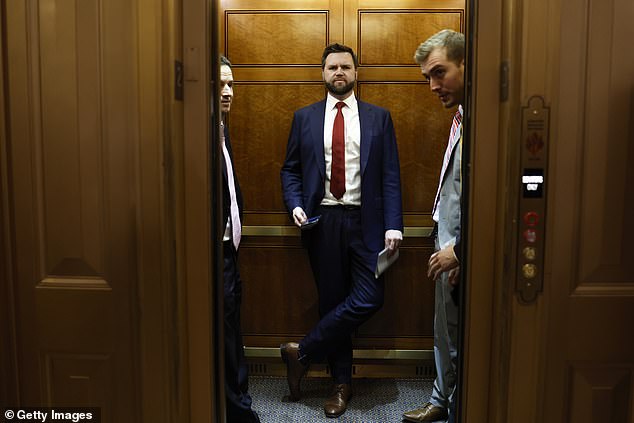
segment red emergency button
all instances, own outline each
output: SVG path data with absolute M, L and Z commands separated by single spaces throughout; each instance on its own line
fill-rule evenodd
M 532 227 L 537 225 L 539 222 L 539 216 L 537 212 L 533 211 L 528 211 L 524 216 L 524 221 L 527 225 Z
M 526 229 L 523 233 L 524 239 L 529 243 L 535 243 L 537 239 L 537 232 L 533 229 Z

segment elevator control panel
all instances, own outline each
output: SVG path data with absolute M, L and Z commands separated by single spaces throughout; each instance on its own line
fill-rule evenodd
M 530 303 L 536 300 L 537 296 L 543 289 L 545 235 L 546 190 L 548 181 L 547 176 L 547 167 L 549 139 L 549 110 L 545 105 L 543 98 L 539 96 L 534 96 L 529 99 L 527 106 L 522 108 L 522 124 L 520 153 L 521 161 L 521 171 L 519 176 L 520 190 L 518 223 L 516 281 L 516 290 L 521 301 L 525 303 Z

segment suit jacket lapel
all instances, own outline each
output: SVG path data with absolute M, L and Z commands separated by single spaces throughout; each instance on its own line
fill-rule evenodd
M 461 134 L 456 134 L 452 139 L 448 141 L 451 144 L 448 146 L 450 149 L 449 155 L 449 159 L 445 164 L 443 159 L 443 165 L 441 169 L 440 181 L 440 185 L 442 185 L 448 173 L 447 171 L 451 165 L 453 161 L 453 157 L 457 146 L 461 137 Z M 458 130 L 460 131 L 460 127 Z
M 358 101 L 358 105 L 360 129 L 360 147 L 361 175 L 363 175 L 366 167 L 371 148 L 372 136 L 371 130 L 374 117 L 372 110 L 365 102 Z
M 325 113 L 326 101 L 324 100 L 314 105 L 310 118 L 310 125 L 316 159 L 322 180 L 325 178 L 325 167 L 324 144 L 324 129 Z

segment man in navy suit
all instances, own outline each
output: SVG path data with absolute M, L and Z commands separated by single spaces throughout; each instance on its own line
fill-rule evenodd
M 223 239 L 224 275 L 224 336 L 225 358 L 225 389 L 227 422 L 236 423 L 260 423 L 259 417 L 256 412 L 251 409 L 252 400 L 248 392 L 248 382 L 247 367 L 244 355 L 240 323 L 240 314 L 242 291 L 242 283 L 238 269 L 238 250 L 240 243 L 242 226 L 241 222 L 243 206 L 240 188 L 233 164 L 232 152 L 228 129 L 224 124 L 226 116 L 230 109 L 233 97 L 233 79 L 231 64 L 227 58 L 222 55 L 220 71 L 220 108 L 222 113 L 221 130 L 221 138 L 223 157 L 223 220 L 226 224 Z
M 358 62 L 352 49 L 339 43 L 326 46 L 322 58 L 322 76 L 328 92 L 326 99 L 295 112 L 287 147 L 287 155 L 281 171 L 281 178 L 284 201 L 296 225 L 301 228 L 310 218 L 321 216 L 315 226 L 306 225 L 302 231 L 302 242 L 307 249 L 318 292 L 320 320 L 299 343 L 289 343 L 281 345 L 281 355 L 286 364 L 291 401 L 300 399 L 300 382 L 310 363 L 327 359 L 334 379 L 334 388 L 324 407 L 327 417 L 336 417 L 344 413 L 351 395 L 352 363 L 352 348 L 351 335 L 358 326 L 369 319 L 383 305 L 384 289 L 383 277 L 374 275 L 378 253 L 385 248 L 393 255 L 401 244 L 403 227 L 399 161 L 393 123 L 389 113 L 386 109 L 356 100 L 354 93 Z

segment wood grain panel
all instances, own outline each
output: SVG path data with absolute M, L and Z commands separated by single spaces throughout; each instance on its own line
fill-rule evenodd
M 316 290 L 306 251 L 298 244 L 299 239 L 280 238 L 276 239 L 252 238 L 241 245 L 240 268 L 243 285 L 243 307 L 242 326 L 246 346 L 277 347 L 281 341 L 302 338 L 318 320 L 318 307 Z M 426 277 L 426 266 L 421 266 L 433 252 L 432 242 L 421 238 L 416 240 L 410 238 L 405 241 L 399 260 L 386 274 L 386 293 L 384 306 L 375 316 L 358 329 L 354 336 L 354 342 L 357 347 L 408 349 L 429 349 L 433 343 L 434 283 Z
M 631 241 L 634 236 L 634 223 L 631 218 L 634 207 L 634 172 L 631 165 L 634 155 L 634 127 L 632 123 L 634 116 L 634 98 L 627 86 L 631 87 L 634 70 L 634 60 L 631 55 L 622 55 L 617 53 L 628 46 L 626 41 L 632 32 L 631 24 L 625 16 L 632 16 L 632 9 L 617 1 L 606 2 L 603 13 L 591 14 L 587 24 L 587 57 L 583 66 L 585 79 L 582 115 L 579 122 L 583 122 L 581 153 L 583 157 L 582 168 L 580 208 L 581 214 L 577 230 L 581 238 L 578 261 L 579 283 L 583 285 L 597 282 L 607 289 L 625 289 L 634 295 L 634 279 L 629 258 L 634 257 L 634 247 Z M 613 43 L 613 48 L 604 48 L 607 43 Z
M 384 65 L 417 66 L 413 59 L 414 53 L 418 45 L 430 36 L 442 29 L 449 28 L 460 32 L 463 15 L 463 10 L 431 11 L 419 10 L 401 11 L 379 10 L 359 10 L 359 46 L 358 53 L 360 65 Z
M 320 65 L 323 48 L 328 42 L 328 12 L 282 12 L 246 12 L 226 11 L 226 26 L 225 52 L 234 65 Z
M 570 422 L 631 422 L 633 417 L 632 372 L 634 368 L 634 337 L 630 336 L 634 319 L 634 281 L 631 270 L 634 254 L 632 243 L 633 172 L 630 161 L 633 157 L 634 133 L 633 118 L 634 55 L 620 53 L 634 37 L 634 9 L 630 0 L 609 0 L 602 2 L 579 0 L 561 1 L 561 9 L 566 11 L 545 26 L 535 26 L 536 17 L 521 24 L 523 28 L 531 28 L 521 41 L 523 46 L 521 72 L 527 75 L 520 83 L 526 94 L 543 91 L 553 108 L 552 138 L 549 167 L 547 233 L 544 297 L 535 307 L 544 326 L 534 335 L 548 334 L 527 349 L 544 352 L 544 373 L 533 382 L 533 389 L 540 394 L 536 401 L 544 406 L 535 420 L 553 419 Z M 518 326 L 517 349 L 527 350 L 524 326 Z M 529 16 L 548 16 L 550 7 L 540 9 L 536 3 Z M 518 311 L 514 311 L 513 321 L 520 321 Z M 527 357 L 516 364 L 522 366 L 531 359 Z M 527 404 L 523 396 L 515 402 Z
M 244 198 L 246 213 L 263 212 L 286 212 L 281 193 L 280 170 L 285 159 L 286 147 L 294 110 L 322 99 L 324 95 L 323 83 L 297 84 L 255 84 L 237 83 L 234 90 L 235 94 L 229 124 L 236 168 Z
M 101 407 L 102 421 L 109 421 L 108 416 L 103 414 L 111 409 L 109 391 L 111 384 L 110 376 L 112 371 L 112 364 L 111 357 L 107 355 L 77 354 L 61 354 L 57 353 L 44 355 L 44 365 L 47 397 L 47 405 L 58 407 Z
M 570 369 L 569 388 L 568 386 L 569 397 L 568 404 L 569 412 L 567 421 L 577 423 L 612 422 L 629 422 L 628 416 L 631 418 L 631 402 L 634 397 L 632 390 L 632 368 L 606 367 L 599 365 L 577 365 L 573 364 Z
M 357 338 L 394 337 L 393 344 L 385 347 L 390 348 L 399 348 L 399 338 L 425 338 L 433 339 L 434 301 L 434 295 L 435 283 L 426 276 L 427 268 L 426 264 L 430 256 L 434 251 L 434 246 L 432 240 L 421 240 L 425 246 L 412 246 L 415 241 L 407 238 L 400 250 L 400 256 L 398 260 L 387 272 L 385 278 L 385 300 L 383 308 L 367 322 L 359 328 L 356 334 Z
M 438 183 L 442 160 L 454 111 L 444 109 L 435 95 L 430 92 L 428 83 L 359 83 L 359 99 L 390 109 L 393 118 L 399 150 L 401 174 L 404 213 L 431 214 Z
M 283 83 L 298 82 L 302 83 L 313 82 L 323 85 L 320 65 L 315 65 L 310 67 L 295 67 L 291 68 L 269 67 L 260 66 L 256 67 L 235 67 L 232 69 L 235 82 L 240 80 L 240 84 L 251 82 L 261 83 L 264 82 L 278 82 Z
M 161 11 L 167 4 L 125 0 L 45 0 L 34 2 L 13 2 L 3 5 L 4 41 L 8 53 L 6 83 L 11 89 L 6 99 L 9 140 L 7 157 L 9 163 L 1 180 L 10 181 L 10 219 L 1 223 L 11 228 L 12 286 L 14 291 L 17 363 L 20 402 L 31 406 L 103 404 L 102 422 L 172 421 L 168 402 L 152 404 L 153 411 L 143 414 L 151 398 L 168 398 L 171 376 L 165 347 L 165 296 L 173 294 L 165 286 L 170 271 L 165 253 L 166 191 L 162 148 L 165 111 L 162 67 L 167 61 L 161 45 L 169 37 L 163 32 Z
M 422 83 L 423 79 L 420 67 L 380 67 L 360 67 L 358 73 L 358 80 L 365 82 L 413 82 Z
M 240 259 L 240 270 L 243 283 L 243 309 L 242 328 L 245 336 L 260 336 L 264 338 L 269 335 L 285 336 L 290 339 L 299 339 L 318 321 L 318 306 L 316 289 L 306 251 L 299 246 L 292 247 L 266 246 L 255 244 L 241 246 Z
M 359 9 L 367 9 L 402 10 L 417 9 L 421 10 L 436 9 L 460 9 L 464 8 L 465 4 L 464 0 L 395 0 L 391 0 L 382 4 L 376 0 L 350 0 L 345 3 L 351 3 Z
M 100 60 L 101 42 L 98 1 L 89 0 L 78 2 L 41 2 L 39 11 L 40 34 L 41 114 L 41 136 L 35 152 L 41 163 L 40 183 L 37 189 L 38 203 L 42 209 L 42 235 L 40 248 L 44 255 L 43 276 L 100 276 L 104 272 L 103 221 L 104 188 L 101 143 L 102 145 Z M 69 20 L 77 24 L 68 25 Z

